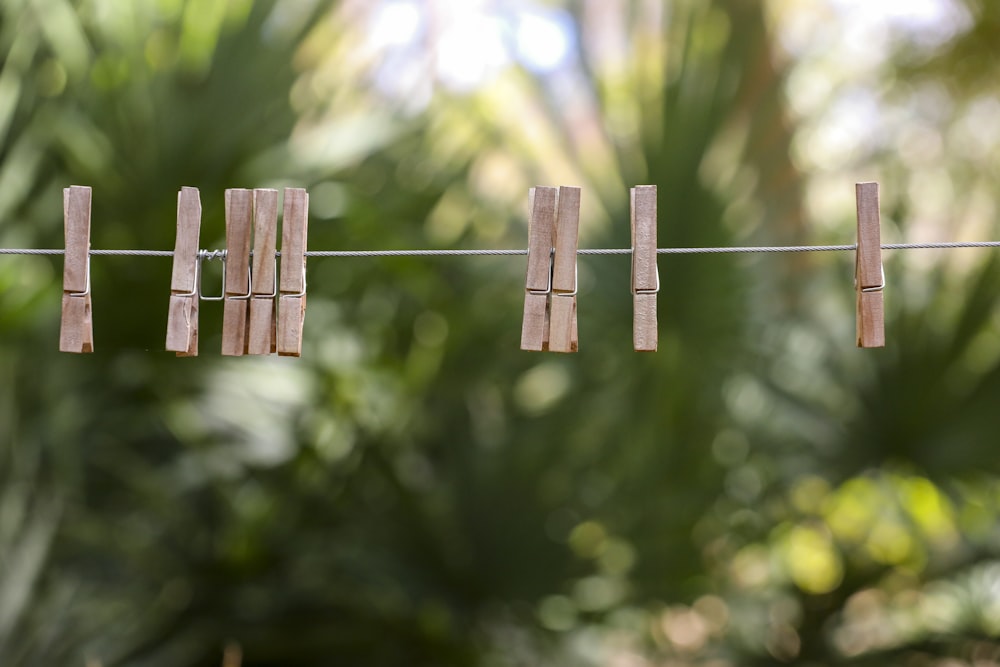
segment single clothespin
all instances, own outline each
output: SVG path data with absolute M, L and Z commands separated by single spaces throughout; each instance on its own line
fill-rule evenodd
M 554 233 L 554 247 L 548 347 L 550 351 L 568 353 L 578 351 L 577 302 L 577 261 L 581 190 L 577 187 L 563 187 L 558 190 L 556 221 Z
M 276 343 L 275 330 L 275 300 L 277 296 L 276 255 L 278 192 L 273 189 L 254 189 L 253 194 L 254 242 L 251 277 L 251 295 L 249 313 L 248 355 L 265 355 L 274 352 Z
M 547 349 L 549 326 L 549 296 L 552 290 L 552 258 L 553 238 L 556 214 L 557 189 L 552 187 L 536 187 L 529 191 L 529 241 L 524 308 L 521 339 L 521 350 L 542 351 Z
M 200 300 L 200 278 L 199 241 L 202 210 L 198 188 L 184 187 L 178 192 L 177 209 L 177 227 L 171 281 L 171 292 L 167 326 L 166 350 L 175 352 L 179 357 L 198 356 L 198 320 Z
M 284 203 L 282 225 L 281 263 L 277 328 L 277 351 L 280 356 L 301 356 L 302 336 L 306 304 L 306 260 L 309 196 L 305 189 L 287 187 L 284 191 Z
M 72 186 L 64 190 L 64 224 L 65 246 L 62 308 L 60 335 L 60 351 L 75 353 L 93 353 L 93 333 L 90 266 L 90 239 L 92 190 L 88 186 Z
M 657 189 L 654 184 L 630 189 L 630 210 L 632 249 L 632 288 L 634 310 L 633 329 L 633 342 L 635 351 L 656 351 L 658 342 L 657 297 L 660 285 L 657 264 Z
M 225 193 L 225 204 L 227 252 L 225 260 L 224 301 L 222 340 L 222 354 L 228 356 L 240 356 L 246 354 L 247 348 L 248 302 L 251 297 L 249 257 L 253 214 L 253 206 L 252 191 L 245 189 L 227 189 Z
M 864 348 L 881 347 L 885 345 L 883 292 L 885 284 L 885 277 L 881 254 L 879 189 L 878 182 L 856 183 L 857 213 L 857 240 L 855 281 L 856 291 L 856 327 L 857 345 Z

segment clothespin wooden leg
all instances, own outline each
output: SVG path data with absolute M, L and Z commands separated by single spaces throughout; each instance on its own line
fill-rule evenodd
M 75 353 L 93 353 L 93 332 L 89 252 L 90 248 L 91 204 L 92 191 L 90 187 L 72 186 L 64 190 L 64 217 L 65 245 L 62 310 L 60 333 L 60 351 Z
M 856 334 L 858 347 L 866 348 L 885 347 L 883 288 L 885 282 L 881 251 L 879 188 L 878 183 L 869 182 L 856 184 L 857 210 L 857 245 L 855 282 L 856 286 Z
M 548 305 L 548 294 L 526 292 L 522 327 L 521 350 L 540 351 L 547 349 L 549 320 Z
M 556 207 L 557 189 L 550 187 L 537 187 L 529 191 L 529 242 L 525 297 L 520 348 L 523 350 L 540 351 L 547 349 L 549 326 L 548 304 L 552 286 L 552 252 Z
M 299 357 L 301 353 L 306 300 L 306 279 L 305 268 L 307 243 L 309 196 L 305 189 L 285 188 L 283 206 L 280 284 L 280 294 L 276 330 L 278 355 Z
M 250 269 L 249 262 L 252 216 L 252 191 L 245 189 L 228 189 L 226 193 L 226 224 L 227 252 L 225 268 L 225 288 L 222 341 L 222 354 L 228 356 L 240 356 L 246 353 L 248 317 L 248 302 L 251 298 L 250 287 Z
M 184 186 L 178 194 L 177 215 L 177 228 L 172 271 L 170 304 L 168 315 L 166 350 L 175 352 L 179 356 L 197 356 L 198 352 L 199 274 L 198 249 L 202 208 L 198 189 Z
M 249 330 L 248 353 L 252 355 L 265 355 L 271 353 L 275 342 L 274 337 L 275 300 L 277 295 L 276 270 L 275 256 L 277 233 L 278 191 L 273 189 L 254 189 L 253 194 L 254 208 L 254 249 L 252 263 L 252 296 L 249 309 Z
M 577 261 L 580 200 L 581 190 L 577 187 L 560 187 L 558 194 L 556 223 L 554 235 L 554 247 L 552 281 L 552 292 L 550 305 L 549 350 L 556 352 L 576 352 L 578 348 L 577 319 Z
M 631 204 L 632 258 L 632 286 L 634 313 L 633 326 L 633 343 L 635 351 L 656 351 L 658 343 L 657 294 L 659 290 L 659 278 L 657 264 L 657 186 L 639 186 L 632 189 L 630 195 Z

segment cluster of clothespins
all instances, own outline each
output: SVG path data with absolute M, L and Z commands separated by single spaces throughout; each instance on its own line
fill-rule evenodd
M 222 355 L 277 354 L 287 356 L 300 356 L 306 300 L 308 194 L 304 189 L 285 188 L 281 252 L 277 252 L 278 192 L 272 189 L 232 189 L 225 191 L 226 251 L 199 251 L 201 207 L 198 189 L 185 187 L 178 194 L 176 245 L 173 256 L 166 348 L 180 356 L 198 355 L 198 317 L 200 301 L 224 301 Z M 536 187 L 529 193 L 529 243 L 520 349 L 534 351 L 576 352 L 579 344 L 577 320 L 577 258 L 581 252 L 578 247 L 581 189 L 576 187 Z M 64 190 L 65 254 L 60 351 L 93 352 L 93 338 L 90 281 L 90 230 L 91 188 L 76 185 Z M 659 290 L 656 185 L 635 186 L 630 193 L 631 248 L 620 251 L 632 255 L 631 288 L 634 308 L 633 343 L 635 351 L 656 351 L 658 342 L 657 297 Z M 857 313 L 857 346 L 881 348 L 885 344 L 883 292 L 885 283 L 881 256 L 879 194 L 878 183 L 857 183 L 857 236 L 855 274 Z M 223 259 L 223 294 L 208 297 L 201 290 L 201 266 L 206 257 Z
M 577 266 L 580 189 L 575 187 L 536 187 L 529 192 L 529 249 L 521 341 L 521 349 L 532 351 L 575 352 L 578 348 L 577 310 Z M 632 257 L 631 286 L 633 298 L 633 346 L 636 351 L 656 351 L 658 342 L 657 297 L 660 288 L 657 264 L 657 186 L 646 185 L 632 188 L 630 194 L 631 253 Z M 885 346 L 883 301 L 884 274 L 881 256 L 879 192 L 878 183 L 860 183 L 856 185 L 858 234 L 855 279 L 857 298 L 857 345 L 864 348 Z
M 284 193 L 280 286 L 276 258 L 278 191 L 271 189 L 231 189 L 225 191 L 226 249 L 223 272 L 224 294 L 218 298 L 201 295 L 201 255 L 198 251 L 201 207 L 198 189 L 183 187 L 178 196 L 178 214 L 166 348 L 182 356 L 197 356 L 197 325 L 199 300 L 220 300 L 224 301 L 222 340 L 222 354 L 229 356 L 278 354 L 284 356 L 300 356 L 305 307 L 305 258 L 308 212 L 308 195 L 304 189 L 285 188 Z M 251 229 L 253 233 L 253 251 L 251 255 Z
M 185 186 L 178 194 L 176 243 L 174 252 L 165 349 L 181 356 L 197 356 L 199 301 L 223 301 L 222 354 L 232 356 L 278 354 L 284 356 L 300 356 L 306 299 L 305 254 L 307 245 L 308 195 L 304 189 L 288 188 L 284 190 L 280 279 L 277 260 L 278 190 L 268 189 L 230 189 L 225 191 L 226 251 L 220 254 L 223 262 L 223 294 L 207 297 L 201 290 L 201 267 L 207 253 L 198 249 L 202 211 L 199 190 Z M 80 353 L 94 352 L 89 262 L 91 193 L 90 187 L 73 186 L 64 190 L 65 239 L 63 301 L 60 335 L 60 351 Z
M 579 187 L 538 187 L 531 190 L 529 196 L 529 242 L 526 287 L 520 349 L 534 351 L 575 352 L 578 348 L 577 303 L 577 273 L 578 233 L 581 192 Z M 638 186 L 630 191 L 632 248 L 632 288 L 634 311 L 633 343 L 635 351 L 655 351 L 657 347 L 657 297 L 659 282 L 656 259 L 657 249 L 657 186 Z

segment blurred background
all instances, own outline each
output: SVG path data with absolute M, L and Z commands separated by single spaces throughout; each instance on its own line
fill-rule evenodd
M 990 250 L 886 251 L 887 348 L 854 348 L 853 254 L 662 256 L 659 353 L 632 353 L 628 257 L 580 258 L 580 354 L 565 356 L 519 352 L 524 257 L 311 259 L 303 358 L 221 358 L 219 304 L 202 304 L 200 358 L 179 360 L 163 351 L 171 262 L 164 258 L 98 257 L 92 262 L 96 355 L 58 354 L 61 259 L 8 255 L 0 264 L 0 665 L 181 667 L 219 666 L 225 646 L 247 666 L 514 666 L 1000 665 L 1000 255 Z M 660 246 L 854 243 L 854 182 L 882 182 L 883 242 L 996 240 L 1000 151 L 1000 3 L 981 0 L 0 0 L 0 247 L 62 247 L 61 189 L 71 183 L 93 186 L 93 248 L 172 249 L 178 188 L 202 189 L 202 248 L 224 248 L 223 190 L 230 187 L 308 187 L 311 249 L 524 248 L 528 188 L 536 184 L 583 186 L 581 247 L 628 247 L 628 187 L 658 185 Z

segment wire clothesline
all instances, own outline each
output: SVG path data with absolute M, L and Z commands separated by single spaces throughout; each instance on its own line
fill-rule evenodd
M 657 295 L 661 286 L 655 258 L 660 255 L 833 252 L 856 252 L 854 284 L 857 294 L 857 344 L 861 347 L 884 347 L 884 272 L 881 250 L 976 248 L 1000 248 L 1000 241 L 964 241 L 909 243 L 880 243 L 879 187 L 877 182 L 856 183 L 858 224 L 855 244 L 694 247 L 658 247 L 656 239 L 656 186 L 638 186 L 630 191 L 631 245 L 623 248 L 578 248 L 580 187 L 532 188 L 527 248 L 487 249 L 408 249 L 306 250 L 308 194 L 303 188 L 286 188 L 281 243 L 283 253 L 276 250 L 278 190 L 226 190 L 226 249 L 199 249 L 201 199 L 196 188 L 182 188 L 178 195 L 177 235 L 174 250 L 90 248 L 91 187 L 72 186 L 64 190 L 65 249 L 0 248 L 0 255 L 63 255 L 63 284 L 60 350 L 77 353 L 94 351 L 90 259 L 95 256 L 139 256 L 173 258 L 166 349 L 182 356 L 197 356 L 197 324 L 200 301 L 224 301 L 222 355 L 229 356 L 275 353 L 285 356 L 301 355 L 306 291 L 306 258 L 346 258 L 520 256 L 527 258 L 521 350 L 575 352 L 578 348 L 577 311 L 577 256 L 630 255 L 632 267 L 633 343 L 636 352 L 657 350 Z M 201 288 L 204 261 L 221 261 L 223 289 L 220 295 L 205 295 Z
M 493 256 L 526 256 L 529 249 L 422 249 L 418 250 L 350 250 L 306 251 L 304 256 L 316 258 L 410 257 Z M 857 250 L 857 244 L 835 245 L 769 246 L 690 247 L 658 248 L 656 252 L 661 255 L 682 254 L 791 253 L 853 251 Z M 973 242 L 896 243 L 880 244 L 883 250 L 978 248 L 1000 247 L 1000 241 L 979 241 Z M 88 254 L 95 256 L 173 257 L 175 251 L 134 249 L 91 249 Z M 65 249 L 0 248 L 0 255 L 23 255 L 27 256 L 64 255 Z M 582 248 L 577 250 L 577 255 L 630 255 L 634 251 L 630 248 Z M 201 250 L 198 255 L 203 259 L 211 260 L 225 258 L 226 250 Z M 280 257 L 280 251 L 274 254 Z

